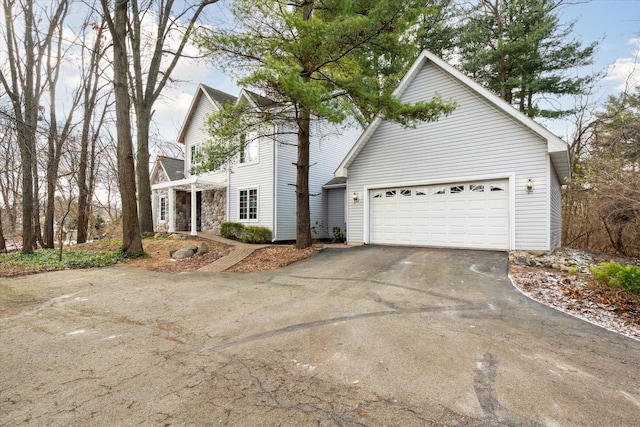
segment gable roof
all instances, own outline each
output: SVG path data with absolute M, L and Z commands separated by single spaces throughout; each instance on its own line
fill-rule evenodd
M 185 178 L 184 173 L 184 160 L 169 157 L 159 156 L 156 161 L 151 172 L 152 179 L 157 172 L 161 168 L 165 173 L 170 181 L 176 181 Z
M 544 127 L 512 106 L 492 92 L 470 78 L 431 52 L 425 50 L 418 57 L 393 93 L 396 97 L 401 97 L 425 65 L 431 63 L 470 89 L 513 120 L 527 128 L 547 142 L 547 150 L 551 158 L 553 165 L 561 179 L 564 177 L 571 178 L 569 151 L 567 143 Z M 346 177 L 349 167 L 383 121 L 379 116 L 368 126 L 334 173 L 335 177 Z
M 240 95 L 237 97 L 239 101 L 243 95 L 251 101 L 257 107 L 264 107 L 269 106 L 274 104 L 274 101 L 270 99 L 247 89 L 243 88 Z
M 203 84 L 199 84 L 188 110 L 187 115 L 182 125 L 178 134 L 177 141 L 184 144 L 185 140 L 186 132 L 193 118 L 197 106 L 203 97 L 204 97 L 218 109 L 222 108 L 225 103 L 232 102 L 230 103 L 236 102 L 237 97 Z

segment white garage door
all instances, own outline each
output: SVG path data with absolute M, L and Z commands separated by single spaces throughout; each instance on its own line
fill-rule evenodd
M 509 249 L 509 213 L 508 180 L 491 181 L 467 182 L 416 187 L 400 187 L 371 190 L 369 194 L 370 202 L 370 243 L 489 249 Z

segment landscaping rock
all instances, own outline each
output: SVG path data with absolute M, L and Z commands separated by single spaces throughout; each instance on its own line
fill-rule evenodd
M 175 251 L 172 255 L 172 258 L 177 260 L 189 258 L 194 256 L 195 252 L 189 247 L 185 247 Z
M 203 255 L 209 252 L 209 249 L 205 242 L 202 242 L 197 249 L 197 253 L 201 255 Z

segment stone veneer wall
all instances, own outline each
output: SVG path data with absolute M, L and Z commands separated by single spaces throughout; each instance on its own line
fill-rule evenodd
M 183 191 L 176 191 L 174 201 L 175 205 L 175 209 L 174 213 L 175 217 L 175 231 L 189 231 L 190 225 L 190 203 L 189 205 L 190 197 L 190 193 Z
M 211 190 L 202 192 L 201 209 L 201 225 L 202 231 L 209 231 L 217 233 L 219 232 L 220 224 L 226 220 L 226 190 Z

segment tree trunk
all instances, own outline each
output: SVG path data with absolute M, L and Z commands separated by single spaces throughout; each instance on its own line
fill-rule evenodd
M 88 232 L 88 197 L 87 174 L 87 163 L 89 140 L 89 131 L 85 114 L 85 122 L 83 126 L 81 137 L 81 146 L 78 175 L 78 188 L 79 192 L 77 226 L 77 243 L 86 243 Z M 85 112 L 87 107 L 85 104 Z
M 151 113 L 147 107 L 137 109 L 136 121 L 137 123 L 137 159 L 136 170 L 138 190 L 138 200 L 140 220 L 140 229 L 142 233 L 153 232 L 153 217 L 151 199 L 151 191 L 149 161 L 149 126 L 151 118 Z
M 117 140 L 118 180 L 122 204 L 123 232 L 123 252 L 135 255 L 143 252 L 137 208 L 136 195 L 135 168 L 133 154 L 133 144 L 131 132 L 130 103 L 127 81 L 127 69 L 129 65 L 126 49 L 127 13 L 128 0 L 116 0 L 114 22 L 110 26 L 113 39 L 114 71 L 114 91 L 116 106 L 116 120 Z M 107 0 L 101 0 L 106 13 L 108 13 Z
M 3 228 L 2 218 L 2 214 L 0 212 L 0 253 L 5 253 L 7 252 L 6 247 L 6 242 L 4 237 Z
M 22 164 L 22 252 L 24 255 L 33 252 L 33 197 L 32 152 L 31 136 L 26 124 L 22 122 L 19 126 L 22 130 L 18 132 L 19 141 Z
M 299 105 L 297 117 L 298 131 L 298 139 L 296 173 L 296 246 L 300 249 L 306 248 L 312 245 L 310 211 L 309 199 L 310 193 L 309 194 L 310 143 L 310 110 L 305 106 Z
M 32 206 L 33 214 L 33 242 L 34 250 L 39 243 L 40 247 L 46 247 L 42 238 L 42 229 L 40 221 L 40 209 L 41 205 L 39 200 L 40 194 L 40 184 L 38 178 L 38 171 L 37 156 L 33 156 L 33 164 L 32 168 L 33 180 L 33 208 Z M 35 152 L 35 135 L 34 137 L 34 154 Z
M 48 159 L 46 171 L 46 187 L 47 185 L 45 212 L 44 235 L 44 242 L 43 247 L 48 248 L 53 248 L 55 243 L 54 228 L 55 204 L 55 191 L 58 179 L 58 172 L 60 157 L 59 150 L 56 150 L 56 138 L 58 134 L 57 126 L 55 122 L 55 107 L 51 106 L 51 112 L 52 122 L 51 120 L 48 141 Z M 51 91 L 55 95 L 55 89 L 52 85 Z M 56 99 L 52 94 L 52 102 Z

